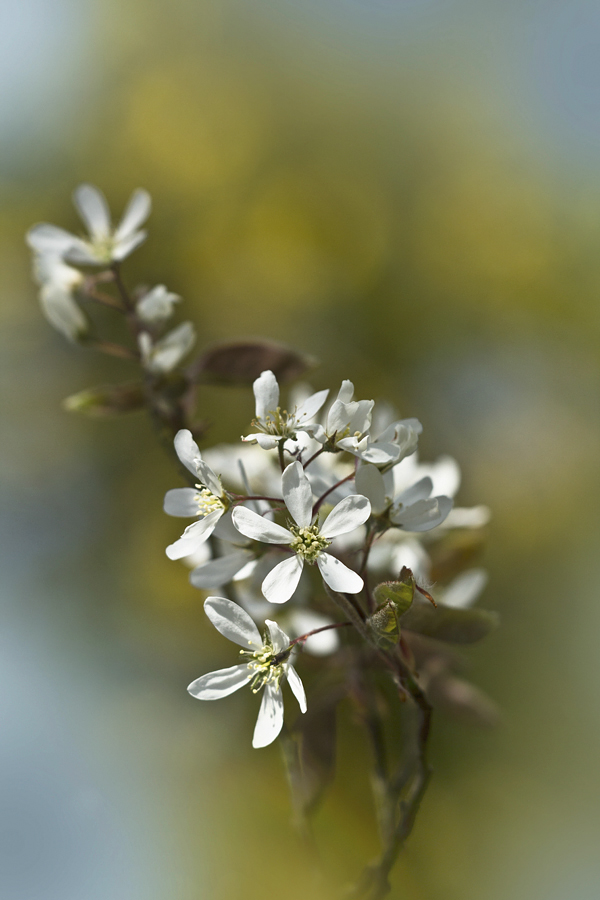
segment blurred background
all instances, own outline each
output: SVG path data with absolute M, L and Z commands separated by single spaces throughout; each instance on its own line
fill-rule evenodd
M 600 7 L 591 0 L 444 0 L 4 0 L 0 5 L 0 95 L 2 497 L 0 671 L 0 897 L 10 900 L 254 900 L 268 893 L 329 898 L 332 890 L 313 885 L 301 845 L 290 826 L 287 789 L 277 746 L 258 752 L 249 747 L 255 709 L 246 696 L 204 706 L 186 695 L 188 681 L 227 662 L 228 646 L 209 628 L 184 566 L 167 561 L 163 549 L 180 531 L 161 511 L 163 491 L 180 483 L 142 416 L 97 422 L 61 411 L 61 398 L 90 385 L 132 377 L 128 364 L 70 347 L 40 316 L 23 234 L 40 219 L 79 230 L 69 194 L 83 179 L 103 188 L 117 216 L 133 188 L 143 185 L 155 198 L 149 240 L 124 267 L 127 281 L 164 284 L 182 296 L 204 344 L 220 338 L 263 336 L 286 342 L 321 360 L 310 379 L 316 390 L 351 377 L 360 397 L 385 398 L 423 422 L 422 459 L 451 452 L 464 470 L 460 504 L 488 503 L 494 513 L 485 561 L 492 577 L 480 605 L 501 611 L 502 628 L 470 653 L 472 678 L 499 702 L 505 719 L 497 731 L 475 731 L 436 717 L 432 746 L 435 776 L 394 882 L 394 897 L 410 900 L 595 900 L 600 893 L 600 782 L 599 525 L 600 368 Z M 345 881 L 378 846 L 362 748 L 344 719 L 338 778 L 316 820 L 316 833 L 332 883 Z M 203 388 L 199 398 L 212 442 L 238 439 L 254 412 L 249 389 Z

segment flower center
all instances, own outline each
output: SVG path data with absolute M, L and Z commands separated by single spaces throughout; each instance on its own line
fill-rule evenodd
M 203 517 L 219 509 L 223 509 L 225 505 L 222 500 L 206 488 L 204 488 L 199 484 L 196 485 L 198 490 L 195 496 L 196 503 L 198 504 L 198 514 Z
M 321 535 L 317 525 L 312 525 L 304 527 L 290 526 L 290 530 L 294 536 L 294 540 L 289 545 L 292 550 L 305 558 L 307 562 L 314 563 L 322 551 L 332 543 Z
M 295 414 L 290 412 L 277 406 L 276 410 L 269 411 L 263 419 L 254 419 L 252 423 L 254 427 L 266 434 L 287 438 L 294 438 L 296 433 L 295 429 L 296 425 Z
M 240 650 L 240 655 L 247 660 L 248 668 L 255 671 L 250 683 L 250 687 L 253 693 L 257 693 L 266 685 L 274 685 L 275 689 L 279 689 L 281 680 L 284 674 L 284 665 L 281 660 L 275 661 L 280 654 L 276 654 L 270 641 L 266 639 L 262 649 L 255 651 Z
M 89 245 L 93 253 L 99 260 L 107 263 L 111 262 L 115 244 L 114 239 L 112 235 L 108 235 L 100 238 L 96 238 L 89 242 Z

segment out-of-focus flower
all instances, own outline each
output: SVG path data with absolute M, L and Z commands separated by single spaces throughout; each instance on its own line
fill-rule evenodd
M 176 452 L 180 460 L 200 481 L 195 488 L 179 488 L 170 490 L 166 493 L 164 501 L 164 510 L 167 514 L 178 517 L 189 517 L 200 516 L 200 520 L 187 527 L 181 537 L 166 549 L 167 556 L 174 560 L 190 556 L 197 552 L 199 546 L 207 540 L 214 531 L 229 505 L 229 501 L 219 478 L 203 460 L 200 451 L 189 430 L 181 429 L 175 437 L 174 442 Z
M 352 442 L 360 440 L 369 430 L 374 401 L 370 400 L 353 401 L 354 385 L 350 380 L 344 380 L 338 393 L 337 397 L 327 412 L 324 425 L 316 424 L 306 429 L 311 436 L 320 443 L 333 447 L 337 446 L 343 449 L 349 449 L 344 442 L 349 442 L 353 446 Z
M 363 588 L 363 579 L 326 551 L 334 538 L 352 531 L 367 520 L 371 511 L 370 503 L 366 497 L 355 494 L 344 498 L 334 507 L 321 526 L 312 523 L 312 489 L 300 463 L 294 462 L 287 466 L 282 476 L 282 491 L 286 506 L 296 524 L 286 528 L 266 519 L 249 509 L 238 507 L 233 510 L 232 517 L 235 527 L 243 534 L 255 540 L 281 545 L 286 544 L 294 555 L 277 565 L 262 582 L 263 595 L 272 603 L 284 603 L 292 596 L 299 582 L 305 561 L 317 565 L 325 582 L 335 591 L 357 593 Z
M 172 316 L 174 304 L 181 300 L 180 296 L 172 292 L 168 291 L 165 285 L 160 284 L 148 291 L 138 302 L 136 306 L 136 312 L 141 320 L 150 324 L 160 322 Z
M 34 276 L 40 287 L 39 300 L 44 315 L 53 326 L 70 340 L 76 342 L 85 336 L 89 329 L 88 320 L 74 298 L 74 291 L 82 284 L 84 277 L 81 272 L 63 262 L 57 253 L 34 253 Z
M 143 364 L 145 368 L 157 374 L 165 374 L 173 370 L 191 349 L 196 341 L 196 333 L 192 322 L 184 322 L 155 343 L 148 332 L 142 331 L 138 336 L 138 343 Z
M 144 190 L 139 189 L 134 191 L 118 226 L 113 228 L 108 204 L 103 194 L 94 186 L 82 184 L 75 191 L 73 197 L 74 203 L 89 232 L 89 239 L 83 239 L 51 224 L 41 223 L 32 227 L 27 236 L 28 243 L 37 252 L 54 254 L 70 262 L 81 265 L 106 265 L 123 260 L 145 240 L 147 232 L 139 229 L 151 213 L 151 196 Z
M 267 746 L 276 739 L 283 725 L 284 708 L 282 692 L 282 680 L 286 678 L 302 712 L 307 712 L 306 697 L 302 682 L 290 661 L 291 655 L 290 639 L 274 621 L 266 620 L 268 632 L 263 639 L 254 622 L 242 608 L 228 599 L 217 597 L 208 597 L 204 604 L 205 612 L 215 627 L 223 636 L 245 648 L 240 652 L 245 662 L 232 667 L 215 671 L 202 676 L 191 683 L 187 689 L 193 697 L 203 700 L 215 700 L 229 695 L 249 683 L 254 694 L 265 688 L 254 732 L 252 744 L 255 748 Z
M 313 394 L 291 412 L 279 407 L 279 386 L 273 371 L 266 370 L 252 383 L 256 402 L 255 417 L 252 424 L 258 431 L 242 438 L 245 441 L 257 442 L 264 450 L 274 449 L 281 440 L 294 440 L 298 431 L 307 431 L 310 421 L 317 413 L 326 401 L 329 391 L 325 390 Z

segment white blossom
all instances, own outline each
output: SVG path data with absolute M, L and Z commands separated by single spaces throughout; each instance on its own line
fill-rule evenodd
M 146 331 L 142 331 L 138 336 L 138 344 L 144 367 L 157 374 L 169 373 L 180 363 L 183 358 L 192 348 L 196 340 L 195 328 L 191 322 L 184 322 L 171 331 L 157 342 L 153 342 L 151 335 Z
M 353 401 L 354 387 L 352 382 L 344 379 L 336 399 L 328 410 L 324 425 L 316 424 L 307 429 L 308 433 L 321 444 L 326 444 L 331 447 L 338 446 L 343 449 L 347 449 L 343 441 L 360 441 L 367 433 L 371 423 L 371 416 L 374 404 L 373 400 Z
M 200 451 L 189 430 L 181 429 L 175 437 L 174 442 L 176 452 L 180 460 L 200 481 L 195 488 L 179 488 L 170 490 L 166 493 L 164 501 L 164 510 L 167 514 L 178 517 L 199 517 L 199 521 L 195 522 L 187 527 L 180 538 L 166 549 L 167 556 L 173 560 L 191 556 L 214 532 L 229 506 L 229 500 L 218 477 L 202 458 Z
M 355 480 L 357 490 L 369 498 L 374 514 L 387 513 L 392 524 L 406 531 L 413 532 L 429 531 L 441 524 L 448 515 L 453 505 L 452 499 L 443 495 L 432 497 L 433 483 L 431 477 L 426 476 L 406 487 L 399 493 L 394 493 L 394 469 L 382 474 L 376 466 L 368 463 L 358 467 Z
M 63 262 L 57 253 L 34 253 L 34 276 L 40 288 L 39 299 L 42 310 L 46 318 L 53 326 L 70 340 L 77 341 L 86 335 L 89 330 L 89 324 L 87 318 L 75 300 L 74 293 L 84 280 L 82 273 Z
M 279 406 L 279 385 L 272 370 L 266 370 L 254 381 L 253 388 L 255 399 L 255 418 L 252 423 L 258 431 L 242 438 L 245 441 L 257 442 L 263 449 L 274 449 L 281 440 L 294 440 L 298 431 L 307 431 L 311 421 L 326 401 L 329 391 L 325 390 L 314 393 L 290 412 Z
M 167 290 L 166 285 L 160 284 L 154 287 L 150 290 L 137 302 L 136 311 L 140 319 L 145 322 L 151 324 L 163 321 L 172 315 L 174 304 L 181 300 L 180 296 Z
M 252 539 L 278 545 L 285 544 L 294 555 L 278 564 L 267 576 L 262 584 L 263 595 L 272 603 L 284 603 L 292 596 L 299 582 L 305 561 L 317 565 L 325 582 L 335 591 L 357 593 L 364 587 L 362 578 L 336 558 L 326 551 L 335 537 L 351 531 L 364 523 L 370 515 L 371 507 L 367 498 L 356 494 L 346 497 L 335 506 L 321 526 L 313 522 L 312 507 L 313 503 L 311 486 L 299 461 L 287 466 L 282 476 L 282 491 L 285 504 L 295 523 L 286 528 L 271 521 L 244 507 L 236 507 L 232 514 L 233 523 L 241 533 Z
M 73 197 L 74 203 L 88 230 L 88 238 L 84 239 L 51 224 L 43 223 L 33 226 L 28 233 L 27 240 L 33 249 L 41 253 L 52 253 L 70 262 L 81 265 L 106 265 L 123 260 L 145 240 L 147 233 L 139 228 L 150 215 L 151 199 L 146 191 L 138 189 L 132 195 L 121 220 L 116 229 L 112 226 L 110 212 L 104 195 L 94 186 L 82 184 L 75 191 Z
M 302 713 L 307 712 L 306 697 L 302 682 L 291 662 L 290 639 L 274 621 L 266 620 L 267 632 L 263 639 L 254 622 L 242 608 L 228 599 L 217 597 L 208 597 L 203 606 L 212 623 L 223 636 L 245 648 L 239 652 L 245 662 L 232 667 L 215 671 L 202 676 L 188 685 L 188 691 L 193 697 L 203 700 L 215 700 L 228 696 L 248 683 L 254 694 L 265 688 L 254 732 L 252 744 L 255 748 L 265 747 L 273 742 L 281 731 L 284 713 L 282 682 L 286 679 L 299 704 Z

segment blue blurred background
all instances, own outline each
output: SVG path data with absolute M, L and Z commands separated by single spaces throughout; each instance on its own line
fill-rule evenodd
M 360 397 L 386 398 L 423 422 L 422 458 L 450 451 L 464 468 L 461 504 L 487 503 L 494 511 L 485 563 L 492 574 L 482 605 L 502 612 L 502 630 L 471 652 L 471 677 L 499 702 L 505 719 L 496 732 L 474 732 L 438 717 L 433 735 L 434 780 L 394 882 L 394 896 L 415 900 L 596 900 L 600 893 L 600 790 L 599 519 L 600 376 L 600 6 L 590 0 L 483 0 L 167 0 L 4 0 L 0 5 L 0 149 L 2 484 L 0 707 L 0 897 L 10 900 L 236 900 L 283 892 L 289 899 L 332 896 L 331 886 L 314 883 L 291 823 L 278 749 L 250 750 L 254 708 L 245 696 L 205 707 L 186 696 L 185 685 L 204 671 L 227 664 L 225 643 L 206 628 L 200 595 L 162 551 L 178 530 L 161 512 L 162 491 L 179 483 L 142 417 L 106 422 L 77 419 L 60 410 L 61 398 L 88 385 L 132 377 L 127 364 L 72 349 L 40 316 L 22 235 L 41 219 L 77 228 L 69 193 L 83 179 L 102 187 L 117 213 L 134 187 L 145 186 L 155 198 L 150 239 L 125 267 L 128 282 L 164 283 L 182 296 L 204 342 L 259 334 L 287 342 L 321 359 L 311 381 L 318 389 L 352 377 Z M 338 778 L 316 821 L 316 833 L 332 883 L 344 881 L 377 846 L 362 747 L 347 721 Z M 247 389 L 203 388 L 199 396 L 212 441 L 235 440 L 248 426 L 254 405 Z

